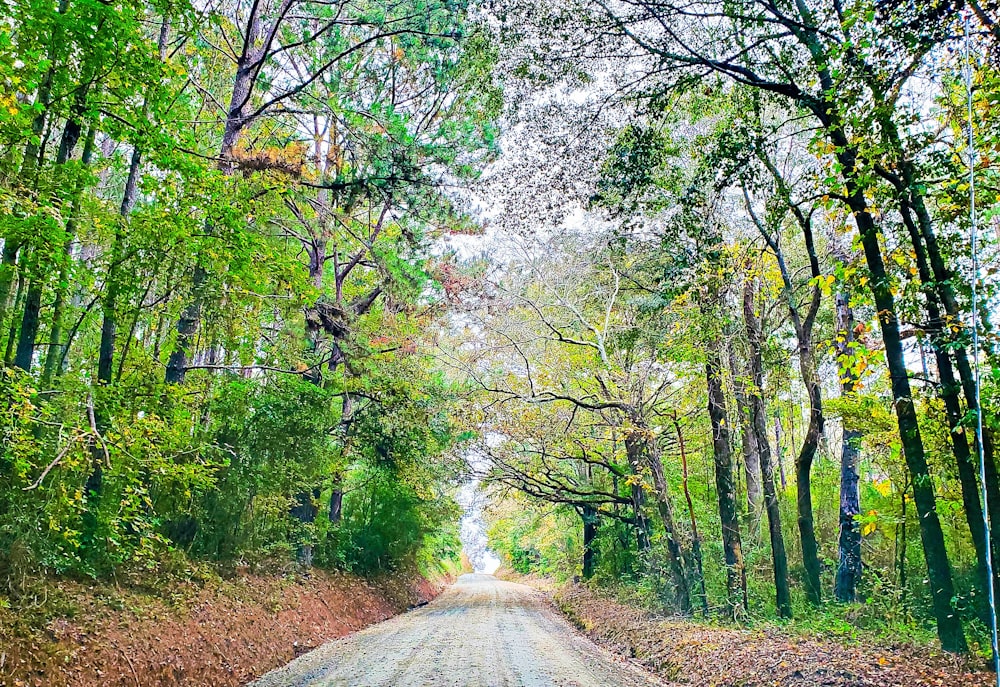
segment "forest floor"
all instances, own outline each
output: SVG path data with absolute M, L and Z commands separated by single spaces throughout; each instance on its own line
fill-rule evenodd
M 686 619 L 666 618 L 612 600 L 578 583 L 558 588 L 552 596 L 556 606 L 578 627 L 597 643 L 624 656 L 633 658 L 667 682 L 702 687 L 917 687 L 985 687 L 996 684 L 994 675 L 982 670 L 971 660 L 912 645 L 880 646 L 796 635 L 777 628 L 743 629 L 714 626 Z
M 157 589 L 120 585 L 53 580 L 39 581 L 14 604 L 0 594 L 0 687 L 90 687 L 203 686 L 224 687 L 242 685 L 324 643 L 383 620 L 435 597 L 443 586 L 420 578 L 391 578 L 371 583 L 356 577 L 313 570 L 307 575 L 258 575 L 239 572 L 227 580 L 211 574 L 170 582 Z

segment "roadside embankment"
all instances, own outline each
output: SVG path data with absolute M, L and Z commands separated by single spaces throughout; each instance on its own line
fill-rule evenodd
M 562 586 L 553 596 L 556 605 L 575 625 L 600 644 L 623 655 L 634 658 L 663 679 L 696 687 L 751 687 L 760 686 L 801 687 L 822 685 L 826 687 L 975 687 L 995 685 L 995 676 L 975 669 L 967 659 L 908 645 L 881 647 L 794 636 L 775 628 L 749 630 L 708 625 L 685 619 L 662 618 L 604 597 L 582 584 Z
M 91 687 L 202 686 L 225 687 L 241 685 L 327 641 L 348 634 L 432 599 L 444 587 L 421 578 L 388 578 L 372 583 L 350 575 L 313 571 L 307 575 L 266 576 L 246 574 L 224 580 L 216 577 L 172 583 L 166 588 L 153 590 L 63 581 L 50 583 L 32 599 L 19 599 L 17 605 L 0 605 L 0 687 Z

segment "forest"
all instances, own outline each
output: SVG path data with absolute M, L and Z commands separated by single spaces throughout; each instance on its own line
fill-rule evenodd
M 989 657 L 1000 581 L 1000 496 L 995 437 L 1000 428 L 1000 339 L 997 332 L 1000 243 L 1000 10 L 993 0 L 382 0 L 5 0 L 0 7 L 0 568 L 0 610 L 15 612 L 37 602 L 40 580 L 167 580 L 193 568 L 449 574 L 459 569 L 462 490 L 477 489 L 491 549 L 512 574 L 585 582 L 659 612 L 743 626 L 802 623 L 833 634 L 864 632 Z

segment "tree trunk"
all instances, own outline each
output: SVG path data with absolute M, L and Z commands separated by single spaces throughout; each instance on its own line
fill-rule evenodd
M 833 127 L 831 142 L 838 147 L 837 155 L 847 192 L 847 202 L 857 225 L 871 279 L 870 285 L 879 319 L 904 457 L 912 477 L 912 486 L 938 633 L 943 649 L 953 652 L 965 652 L 968 648 L 960 619 L 953 605 L 954 586 L 942 529 L 936 510 L 936 499 L 913 402 L 900 334 L 894 298 L 885 268 L 876 225 L 869 211 L 863 188 L 857 183 L 855 162 L 857 154 L 842 131 Z
M 994 567 L 1000 559 L 1000 537 L 993 535 L 993 527 L 1000 527 L 1000 478 L 998 474 L 995 459 L 993 429 L 987 425 L 983 425 L 983 451 L 988 512 L 991 526 L 991 544 L 993 555 Z M 1000 572 L 995 569 L 995 576 L 994 580 L 995 588 L 1000 588 Z M 999 592 L 994 598 L 1000 598 Z
M 290 510 L 291 516 L 304 525 L 310 525 L 314 523 L 318 512 L 317 502 L 321 493 L 317 487 L 309 491 L 300 492 L 296 497 L 295 505 Z M 311 566 L 313 559 L 313 542 L 306 537 L 299 546 L 297 557 L 300 564 L 305 567 Z
M 225 175 L 233 175 L 236 170 L 234 155 L 243 129 L 249 124 L 247 110 L 256 76 L 255 61 L 264 57 L 257 54 L 258 44 L 263 34 L 264 28 L 260 19 L 261 8 L 254 4 L 247 21 L 246 38 L 243 52 L 238 61 L 220 148 L 218 167 Z M 176 327 L 178 334 L 174 349 L 169 357 L 164 379 L 167 384 L 183 384 L 199 327 L 204 306 L 205 290 L 209 275 L 201 256 L 197 255 L 192 281 L 190 300 L 182 312 Z M 214 228 L 206 221 L 206 236 L 214 235 Z
M 900 493 L 901 511 L 901 522 L 899 530 L 898 583 L 900 591 L 900 605 L 903 609 L 904 617 L 908 615 L 906 606 L 907 596 L 907 576 L 906 572 L 907 558 L 907 511 L 906 492 L 908 484 L 904 486 Z
M 2 331 L 10 308 L 11 290 L 15 282 L 14 278 L 18 271 L 17 258 L 20 245 L 7 236 L 4 241 L 0 263 L 0 331 Z
M 7 340 L 4 355 L 4 365 L 9 367 L 13 364 L 15 343 L 17 336 L 19 319 L 12 315 L 7 334 Z M 13 302 L 13 312 L 17 312 L 23 304 L 24 289 L 26 282 L 24 271 L 22 269 L 18 274 L 17 284 Z
M 644 511 L 645 498 L 644 493 L 640 484 L 633 484 L 631 487 L 631 504 L 634 515 L 637 551 L 642 552 L 647 552 L 650 548 L 650 526 L 649 521 Z M 633 475 L 638 476 L 642 471 L 637 468 L 633 468 Z
M 53 377 L 61 373 L 61 362 L 66 357 L 64 353 L 70 342 L 62 343 L 65 301 L 69 285 L 71 255 L 77 224 L 77 217 L 80 211 L 80 201 L 83 189 L 78 186 L 74 193 L 72 204 L 71 215 L 66 224 L 66 236 L 59 268 L 58 282 L 56 286 L 48 348 L 43 368 L 41 383 L 42 388 L 48 388 Z M 81 164 L 85 167 L 90 165 L 94 148 L 97 127 L 92 124 L 89 128 L 81 158 Z M 71 143 L 67 141 L 65 136 L 62 144 L 71 152 L 80 133 L 76 132 Z
M 766 408 L 763 398 L 762 334 L 760 321 L 755 313 L 754 304 L 756 290 L 753 280 L 748 279 L 743 293 L 743 313 L 750 353 L 749 359 L 750 379 L 753 386 L 749 399 L 751 414 L 751 427 L 756 437 L 763 480 L 764 500 L 767 514 L 774 573 L 777 612 L 780 617 L 792 617 L 786 550 L 781 527 L 780 512 L 774 481 L 774 472 L 767 432 L 767 421 Z
M 92 467 L 84 486 L 84 509 L 82 514 L 81 537 L 81 547 L 86 554 L 98 548 L 97 533 L 99 522 L 98 514 L 103 486 L 103 458 L 95 440 L 90 447 Z
M 34 352 L 34 347 L 40 323 L 40 314 L 43 291 L 43 282 L 37 274 L 29 282 L 24 304 L 14 360 L 14 365 L 25 371 L 30 373 Z
M 782 439 L 782 427 L 779 415 L 775 415 L 774 420 L 775 444 L 775 454 L 777 465 L 779 470 L 780 482 L 782 491 L 787 490 L 787 481 L 784 464 L 784 452 L 781 441 Z
M 805 585 L 807 597 L 811 602 L 817 604 L 821 602 L 820 564 L 818 557 L 818 545 L 815 533 L 811 491 L 811 468 L 823 433 L 824 419 L 822 410 L 821 391 L 820 384 L 816 372 L 810 335 L 800 340 L 799 353 L 801 372 L 806 385 L 810 402 L 810 419 L 806 435 L 795 464 L 796 474 L 798 523 L 805 571 Z
M 182 312 L 177 324 L 177 339 L 173 350 L 168 358 L 164 381 L 168 384 L 183 384 L 188 370 L 188 362 L 195 343 L 200 322 L 204 301 L 204 291 L 208 276 L 207 271 L 200 262 L 195 265 L 192 283 L 192 295 L 189 303 Z
M 343 498 L 343 491 L 335 480 L 335 485 L 331 493 L 329 505 L 329 520 L 332 524 L 336 524 L 340 522 L 342 518 Z
M 596 558 L 596 551 L 594 545 L 599 525 L 599 521 L 596 509 L 588 506 L 584 506 L 581 515 L 583 523 L 583 550 L 582 573 L 583 579 L 588 580 L 592 578 L 595 570 Z
M 753 427 L 752 410 L 747 400 L 746 385 L 736 360 L 733 346 L 729 346 L 729 360 L 739 421 L 744 462 L 746 482 L 748 523 L 756 523 L 762 501 L 760 452 L 758 446 L 758 439 Z
M 938 394 L 944 403 L 953 453 L 955 457 L 966 520 L 976 553 L 982 589 L 986 591 L 985 585 L 990 583 L 986 575 L 987 545 L 977 468 L 971 452 L 967 433 L 963 425 L 963 411 L 959 394 L 960 386 L 954 375 L 954 370 L 948 350 L 952 343 L 949 336 L 945 334 L 946 320 L 941 315 L 938 299 L 940 292 L 935 290 L 922 240 L 912 216 L 908 202 L 904 199 L 901 203 L 901 213 L 908 230 L 914 250 L 915 260 L 925 299 L 925 308 L 928 318 L 926 329 L 929 335 L 939 376 Z
M 817 373 L 812 340 L 813 325 L 821 303 L 821 293 L 817 284 L 813 283 L 811 298 L 804 317 L 794 294 L 794 286 L 777 236 L 757 218 L 745 186 L 744 193 L 748 211 L 773 252 L 779 267 L 789 314 L 796 334 L 800 373 L 808 394 L 810 412 L 808 428 L 795 463 L 797 491 L 797 512 L 807 597 L 814 605 L 821 602 L 820 568 L 814 523 L 811 490 L 811 467 L 823 436 L 824 422 L 820 381 Z M 792 199 L 784 178 L 767 155 L 758 152 L 758 156 L 769 170 L 776 184 L 778 195 L 801 228 L 810 266 L 810 274 L 813 279 L 822 277 L 817 255 L 810 217 Z M 744 293 L 744 308 L 749 330 L 754 329 L 758 350 L 761 344 L 760 326 L 754 311 L 752 294 Z M 760 436 L 766 438 L 766 433 L 761 431 Z
M 718 338 L 709 338 L 706 342 L 706 375 L 708 391 L 708 406 L 712 427 L 714 463 L 727 576 L 727 603 L 729 614 L 733 617 L 741 617 L 746 613 L 748 605 L 745 564 L 743 558 L 734 479 L 728 420 L 721 374 L 721 357 L 720 344 Z
M 634 412 L 629 414 L 632 426 L 625 439 L 626 451 L 632 463 L 648 469 L 651 475 L 657 508 L 665 533 L 678 611 L 688 615 L 691 611 L 690 591 L 687 578 L 684 552 L 678 538 L 666 481 L 659 452 L 656 447 L 654 438 L 643 418 Z
M 673 422 L 677 437 L 682 465 L 682 485 L 687 505 L 692 533 L 692 555 L 695 565 L 696 581 L 695 579 L 696 592 L 699 598 L 703 616 L 707 618 L 709 610 L 705 585 L 701 547 L 701 540 L 691 494 L 688 485 L 688 466 L 686 449 L 684 439 L 679 422 L 675 413 L 673 417 Z
M 860 582 L 862 573 L 862 559 L 861 536 L 856 519 L 860 512 L 859 477 L 858 470 L 860 431 L 844 427 L 842 441 L 839 518 L 839 561 L 835 581 L 835 598 L 842 602 L 857 602 L 857 587 Z M 854 394 L 857 378 L 850 363 L 854 331 L 854 318 L 846 294 L 839 292 L 836 296 L 836 315 L 837 331 L 836 348 L 840 362 L 840 376 L 843 396 Z
M 102 299 L 102 323 L 98 357 L 98 369 L 97 378 L 99 383 L 107 385 L 112 382 L 113 366 L 117 325 L 117 314 L 116 310 L 119 291 L 117 262 L 120 258 L 120 253 L 117 249 L 121 241 L 120 232 L 116 232 L 110 258 L 111 262 L 106 278 L 104 297 Z

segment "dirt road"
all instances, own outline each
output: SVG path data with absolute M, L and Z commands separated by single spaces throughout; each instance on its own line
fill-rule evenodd
M 534 589 L 483 575 L 465 575 L 430 604 L 321 647 L 262 677 L 250 687 L 361 686 L 475 686 L 647 687 L 660 684 L 635 667 L 580 636 Z

